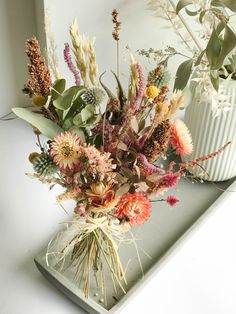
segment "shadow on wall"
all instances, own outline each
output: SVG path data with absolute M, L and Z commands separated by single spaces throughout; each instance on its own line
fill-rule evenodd
M 10 111 L 13 106 L 22 106 L 27 104 L 28 99 L 21 91 L 22 88 L 27 77 L 27 60 L 25 54 L 25 41 L 30 37 L 36 33 L 36 25 L 34 1 L 30 0 L 23 0 L 19 1 L 11 0 L 0 0 L 0 36 L 1 40 L 0 63 L 1 72 L 0 76 L 1 96 L 0 116 Z

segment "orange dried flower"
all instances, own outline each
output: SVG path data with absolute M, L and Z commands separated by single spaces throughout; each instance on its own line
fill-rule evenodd
M 149 200 L 142 192 L 138 192 L 133 194 L 127 193 L 123 195 L 118 204 L 116 207 L 116 211 L 115 211 L 114 215 L 121 219 L 126 219 L 129 221 L 130 225 L 143 224 L 149 218 L 150 214 L 151 204 Z

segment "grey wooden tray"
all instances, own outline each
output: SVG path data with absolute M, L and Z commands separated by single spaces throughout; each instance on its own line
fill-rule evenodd
M 185 179 L 182 179 L 178 186 L 168 194 L 175 194 L 180 200 L 179 204 L 175 207 L 171 208 L 162 202 L 153 203 L 151 218 L 147 223 L 134 229 L 133 232 L 138 248 L 143 270 L 142 274 L 136 250 L 133 244 L 122 245 L 119 251 L 124 267 L 127 265 L 127 270 L 126 275 L 128 283 L 126 296 L 120 292 L 115 296 L 112 284 L 108 279 L 107 294 L 107 305 L 101 302 L 101 297 L 98 292 L 95 283 L 91 285 L 91 292 L 90 296 L 87 300 L 70 275 L 63 275 L 52 268 L 47 266 L 45 258 L 46 249 L 41 252 L 35 259 L 35 263 L 42 274 L 69 298 L 89 313 L 94 314 L 117 313 L 135 293 L 139 289 L 143 287 L 148 281 L 152 274 L 158 271 L 160 267 L 183 242 L 189 234 L 198 227 L 205 217 L 219 206 L 225 197 L 227 197 L 231 191 L 236 191 L 236 183 L 235 179 L 219 183 L 215 183 L 205 182 L 204 184 L 198 183 L 193 184 Z

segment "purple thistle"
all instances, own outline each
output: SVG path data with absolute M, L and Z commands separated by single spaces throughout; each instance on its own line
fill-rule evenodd
M 81 81 L 80 77 L 79 72 L 76 68 L 72 61 L 71 55 L 70 52 L 70 47 L 69 43 L 65 43 L 64 54 L 64 59 L 67 64 L 67 65 L 69 69 L 73 74 L 75 79 L 75 83 L 78 87 L 79 86 L 81 85 Z

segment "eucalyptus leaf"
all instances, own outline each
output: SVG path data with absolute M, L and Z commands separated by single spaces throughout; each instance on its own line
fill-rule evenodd
M 181 63 L 177 70 L 176 75 L 175 83 L 174 88 L 174 90 L 183 90 L 186 86 L 191 74 L 193 65 L 193 59 L 189 59 L 191 60 L 183 61 L 185 62 Z
M 81 113 L 79 113 L 73 118 L 73 122 L 75 126 L 79 126 L 78 127 L 83 125 L 83 121 L 81 115 Z
M 95 109 L 95 106 L 90 104 L 91 105 L 87 105 L 84 109 L 81 110 L 81 117 L 83 122 L 85 122 L 94 115 L 96 107 Z
M 56 99 L 53 103 L 55 107 L 62 110 L 66 110 L 70 108 L 74 100 L 85 91 L 84 87 L 80 86 L 73 86 L 63 92 L 63 94 Z
M 186 13 L 190 16 L 194 16 L 198 15 L 199 11 L 200 10 L 194 11 L 192 11 L 186 8 L 185 9 Z
M 236 37 L 235 33 L 231 30 L 229 26 L 226 25 L 224 32 L 223 40 L 221 44 L 222 44 L 222 48 L 220 52 L 220 54 L 218 58 L 218 63 L 216 66 L 216 68 L 218 68 L 222 67 L 223 64 L 225 59 L 229 54 L 236 46 Z
M 69 109 L 64 111 L 63 114 L 63 119 L 66 119 L 74 116 L 78 113 L 81 112 L 81 111 L 86 105 L 82 98 L 81 97 L 77 97 L 73 102 L 70 108 Z
M 199 20 L 201 24 L 203 23 L 203 19 L 207 11 L 208 10 L 204 10 L 200 12 L 202 13 L 199 14 Z
M 196 66 L 200 65 L 202 59 L 206 51 L 204 49 L 199 55 L 195 63 L 195 67 Z
M 211 82 L 215 90 L 218 91 L 219 87 L 219 78 L 218 71 L 212 71 L 210 74 L 210 76 Z
M 27 109 L 23 108 L 13 108 L 12 110 L 17 116 L 26 121 L 35 127 L 44 135 L 49 138 L 53 138 L 54 137 L 58 134 L 62 132 L 64 130 L 52 121 L 46 118 L 40 114 L 35 113 Z
M 191 4 L 193 4 L 193 0 L 181 0 L 177 3 L 176 10 L 176 14 L 178 14 L 182 9 Z
M 209 64 L 212 69 L 216 67 L 217 66 L 219 57 L 221 52 L 222 46 L 221 41 L 218 34 L 217 35 L 216 29 L 213 29 L 212 33 L 206 48 L 206 54 Z
M 66 80 L 64 79 L 59 79 L 55 81 L 52 87 L 51 92 L 53 100 L 55 100 L 64 92 L 66 84 Z
M 73 132 L 75 133 L 79 136 L 83 143 L 84 141 L 85 143 L 86 138 L 85 140 L 85 135 L 83 129 L 80 128 L 75 126 L 73 126 L 68 130 Z

